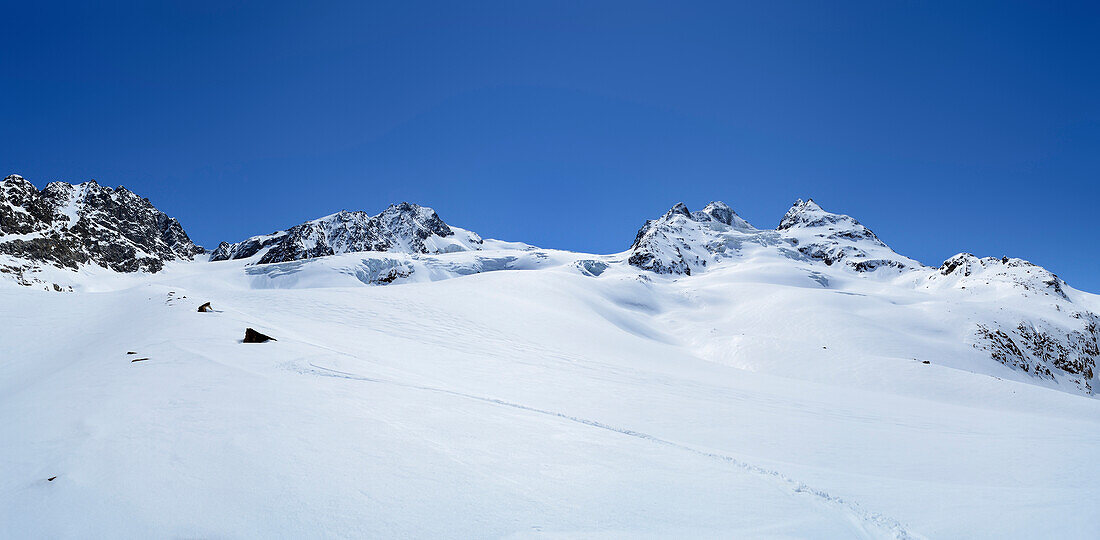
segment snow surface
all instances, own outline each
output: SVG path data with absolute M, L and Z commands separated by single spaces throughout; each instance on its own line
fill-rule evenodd
M 0 268 L 19 268 L 27 285 L 1 278 L 0 282 L 0 537 L 437 538 L 503 537 L 938 538 L 1100 538 L 1100 402 L 1090 379 L 1059 372 L 1047 378 L 994 359 L 974 331 L 979 325 L 1037 336 L 1049 347 L 1100 314 L 1100 297 L 1073 289 L 1048 271 L 1018 259 L 958 255 L 935 269 L 897 254 L 858 221 L 799 200 L 776 230 L 756 229 L 721 202 L 692 213 L 681 204 L 642 228 L 631 251 L 603 256 L 487 239 L 451 226 L 452 236 L 427 235 L 423 244 L 258 265 L 271 245 L 243 259 L 168 262 L 160 273 L 117 273 L 89 263 L 74 271 L 0 255 Z M 245 327 L 277 338 L 265 344 L 242 344 Z M 326 241 L 348 237 L 322 219 Z M 435 216 L 423 208 L 412 225 Z M 207 301 L 215 312 L 196 312 Z
M 249 260 L 169 263 L 160 274 L 120 274 L 88 267 L 69 279 L 78 292 L 60 295 L 17 286 L 0 286 L 0 332 L 4 369 L 0 375 L 0 537 L 384 537 L 1095 538 L 1100 530 L 1100 400 L 1043 386 L 965 343 L 964 323 L 985 316 L 988 302 L 1018 310 L 1026 299 L 1011 291 L 962 289 L 955 278 L 875 277 L 837 266 L 793 264 L 768 245 L 746 243 L 732 262 L 689 277 L 656 275 L 624 264 L 625 255 L 577 254 L 488 241 L 481 251 L 432 255 L 356 253 L 263 266 Z M 357 272 L 405 264 L 416 270 L 388 286 L 365 286 Z M 240 343 L 246 326 L 278 339 L 261 345 Z M 1097 297 L 1070 289 L 1074 302 L 1098 308 Z M 197 313 L 197 306 L 209 300 L 217 312 Z

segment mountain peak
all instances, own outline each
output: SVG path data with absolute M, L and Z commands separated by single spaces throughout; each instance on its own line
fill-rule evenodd
M 786 213 L 777 228 L 805 255 L 822 261 L 829 265 L 842 261 L 860 272 L 886 267 L 901 269 L 924 266 L 913 260 L 897 254 L 884 243 L 868 228 L 851 216 L 826 211 L 812 199 L 798 199 Z
M 46 264 L 73 269 L 89 263 L 124 272 L 141 270 L 155 272 L 162 268 L 165 261 L 191 258 L 204 250 L 191 242 L 178 222 L 155 208 L 149 201 L 123 189 L 113 190 L 91 181 L 76 185 L 65 182 L 52 182 L 40 191 L 20 175 L 8 175 L 0 186 L 0 253 L 27 261 L 30 266 Z
M 265 250 L 258 263 L 262 264 L 297 260 L 349 252 L 374 251 L 420 254 L 476 250 L 481 248 L 482 239 L 472 232 L 451 228 L 431 208 L 407 202 L 390 204 L 385 210 L 373 216 L 361 211 L 342 211 L 268 235 L 254 237 L 232 244 L 223 242 L 211 255 L 211 261 L 249 258 Z
M 638 232 L 631 248 L 629 263 L 637 267 L 660 273 L 689 275 L 705 268 L 709 262 L 714 262 L 731 256 L 737 250 L 730 247 L 739 245 L 739 241 L 730 243 L 731 235 L 739 238 L 761 232 L 735 213 L 731 207 L 720 201 L 712 201 L 703 210 L 691 212 L 684 203 L 677 203 L 659 219 L 647 221 Z
M 837 223 L 843 221 L 849 221 L 858 225 L 858 222 L 849 216 L 831 213 L 826 211 L 811 198 L 804 200 L 800 198 L 791 206 L 782 219 L 777 229 L 782 230 L 798 227 L 818 226 Z
M 691 217 L 691 213 L 686 205 L 682 202 L 678 202 L 669 210 L 665 213 L 662 219 L 669 219 L 676 215 L 681 215 L 689 218 Z

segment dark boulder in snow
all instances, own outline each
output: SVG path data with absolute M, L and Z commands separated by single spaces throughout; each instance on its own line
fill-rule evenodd
M 278 341 L 274 338 L 259 332 L 251 328 L 246 328 L 245 334 L 243 342 L 246 343 L 263 343 L 269 341 Z

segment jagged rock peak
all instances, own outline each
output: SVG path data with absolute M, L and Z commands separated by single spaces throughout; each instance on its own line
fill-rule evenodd
M 719 201 L 712 201 L 701 210 L 692 212 L 684 203 L 680 202 L 676 204 L 661 217 L 659 221 L 670 221 L 679 216 L 685 219 L 697 222 L 712 222 L 740 229 L 755 230 L 753 226 L 736 214 L 732 208 L 723 202 Z
M 350 252 L 379 251 L 406 253 L 439 253 L 480 249 L 483 240 L 474 233 L 448 226 L 433 209 L 406 202 L 391 205 L 374 217 L 362 211 L 342 211 L 298 225 L 284 231 L 250 238 L 241 242 L 220 244 L 211 257 L 212 261 L 249 258 L 266 250 L 257 262 L 261 264 L 290 261 Z
M 94 264 L 125 272 L 141 270 L 155 272 L 161 269 L 166 261 L 191 258 L 204 250 L 191 242 L 179 222 L 156 209 L 149 201 L 122 187 L 115 189 L 104 187 L 93 181 L 76 184 L 52 182 L 41 190 L 19 175 L 8 175 L 0 185 L 0 253 L 26 261 L 28 266 L 44 263 L 74 269 L 83 264 Z
M 799 198 L 786 213 L 776 230 L 785 230 L 796 228 L 824 227 L 840 231 L 848 238 L 865 238 L 881 243 L 877 236 L 858 221 L 850 216 L 842 214 L 837 214 L 826 211 L 812 199 L 803 200 Z

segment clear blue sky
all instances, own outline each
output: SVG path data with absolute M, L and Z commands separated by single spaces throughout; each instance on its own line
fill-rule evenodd
M 283 228 L 342 209 L 379 210 L 402 199 L 434 207 L 447 222 L 493 237 L 582 251 L 611 252 L 627 249 L 639 225 L 681 200 L 693 208 L 722 199 L 758 227 L 774 227 L 795 198 L 814 197 L 827 209 L 854 215 L 900 252 L 932 265 L 959 251 L 1024 257 L 1049 268 L 1078 288 L 1100 293 L 1100 13 L 1095 3 L 1013 2 L 664 2 L 266 2 L 92 3 L 3 2 L 4 37 L 0 52 L 0 173 L 20 173 L 40 186 L 56 179 L 126 185 L 181 221 L 195 240 L 209 246 Z

